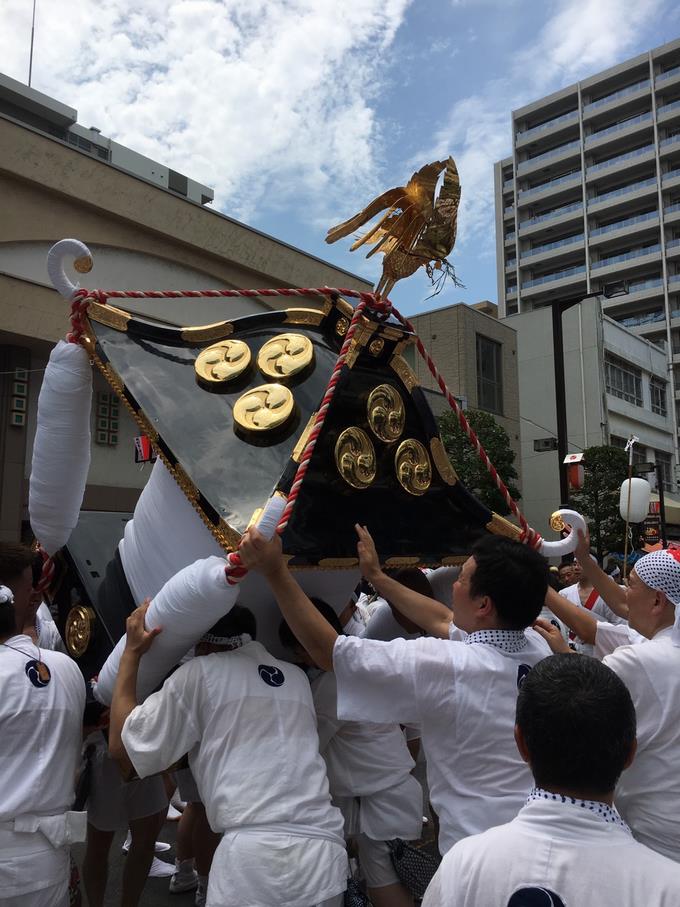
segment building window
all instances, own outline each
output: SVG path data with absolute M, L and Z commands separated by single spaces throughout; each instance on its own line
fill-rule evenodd
M 671 454 L 660 451 L 654 451 L 656 464 L 660 466 L 660 472 L 664 490 L 669 492 L 673 490 L 672 471 L 672 459 Z
M 478 408 L 491 412 L 501 414 L 503 410 L 502 375 L 502 345 L 483 336 L 478 334 L 476 340 L 477 388 Z
M 665 417 L 667 414 L 666 391 L 666 382 L 658 378 L 652 377 L 650 381 L 651 403 L 652 412 Z
M 607 356 L 605 362 L 606 391 L 635 405 L 642 407 L 643 403 L 642 394 L 642 383 L 641 372 L 623 361 Z

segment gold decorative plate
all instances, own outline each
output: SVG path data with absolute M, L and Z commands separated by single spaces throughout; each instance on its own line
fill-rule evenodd
M 292 333 L 283 333 L 266 342 L 261 348 L 257 358 L 258 367 L 266 377 L 280 380 L 291 377 L 307 368 L 313 362 L 314 352 L 312 341 L 304 335 Z
M 233 414 L 234 420 L 238 426 L 247 431 L 256 432 L 265 432 L 282 426 L 292 414 L 295 404 L 293 396 L 289 389 L 279 384 L 265 384 L 250 390 L 241 396 L 234 405 Z
M 251 351 L 245 342 L 233 339 L 228 339 L 212 345 L 201 351 L 195 362 L 195 370 L 198 377 L 203 381 L 209 383 L 222 383 L 230 381 L 241 375 L 249 366 L 251 359 Z
M 430 459 L 426 448 L 417 439 L 407 439 L 400 444 L 395 455 L 395 470 L 398 481 L 407 492 L 416 496 L 422 495 L 429 489 L 432 478 L 432 469 Z
M 96 616 L 91 608 L 81 605 L 72 607 L 67 617 L 65 627 L 65 640 L 68 651 L 73 658 L 80 658 L 87 650 L 93 635 Z
M 344 430 L 339 436 L 335 446 L 335 457 L 337 469 L 344 480 L 351 486 L 358 489 L 363 489 L 369 487 L 375 479 L 377 470 L 376 457 L 374 448 L 370 438 L 361 428 L 351 427 Z
M 405 425 L 405 410 L 402 398 L 398 391 L 392 386 L 388 384 L 382 384 L 375 388 L 369 396 L 367 407 L 368 422 L 374 434 L 381 440 L 388 443 L 395 441 L 402 435 Z

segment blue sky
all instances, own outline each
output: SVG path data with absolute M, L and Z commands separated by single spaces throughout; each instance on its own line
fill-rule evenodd
M 402 184 L 423 163 L 453 154 L 461 173 L 462 197 L 458 238 L 451 259 L 466 289 L 447 288 L 433 300 L 423 275 L 401 283 L 391 295 L 404 313 L 413 314 L 444 305 L 496 298 L 492 163 L 510 152 L 510 110 L 665 42 L 680 37 L 680 6 L 673 0 L 290 0 L 79 0 L 38 0 L 33 86 L 78 109 L 80 124 L 97 126 L 106 135 L 215 188 L 218 209 L 298 247 L 376 281 L 381 265 L 348 251 L 349 240 L 328 247 L 323 240 L 328 227 L 352 215 L 383 189 Z M 9 76 L 26 81 L 32 0 L 5 0 L 0 8 L 0 66 Z

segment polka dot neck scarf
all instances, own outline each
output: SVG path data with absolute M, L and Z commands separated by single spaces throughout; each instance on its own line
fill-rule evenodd
M 615 824 L 629 832 L 630 830 L 615 808 L 599 801 L 579 799 L 548 791 L 536 787 L 531 790 L 526 802 L 527 805 L 536 800 L 544 800 L 576 806 L 595 815 L 603 821 L 611 824 Z
M 673 645 L 680 647 L 680 550 L 673 548 L 649 553 L 638 560 L 635 564 L 634 569 L 640 580 L 652 589 L 663 592 L 675 606 L 675 621 L 672 634 Z
M 512 653 L 521 651 L 527 646 L 527 640 L 523 630 L 513 630 L 492 629 L 488 630 L 479 630 L 469 634 L 465 640 L 466 644 L 480 643 L 493 646 L 502 650 Z

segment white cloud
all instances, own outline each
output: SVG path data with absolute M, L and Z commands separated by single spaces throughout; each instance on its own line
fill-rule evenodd
M 410 0 L 346 0 L 336 5 L 323 0 L 139 0 L 134 6 L 127 0 L 55 0 L 38 6 L 32 86 L 78 109 L 81 124 L 98 126 L 105 135 L 216 188 L 216 204 L 240 218 L 254 217 L 257 210 L 314 199 L 331 203 L 344 191 L 346 196 L 374 189 L 380 133 L 373 106 L 383 62 Z M 0 58 L 4 73 L 26 80 L 31 6 L 23 0 L 4 0 L 0 14 Z
M 561 0 L 553 5 L 553 12 L 535 39 L 517 51 L 511 62 L 508 77 L 491 79 L 474 94 L 457 101 L 449 110 L 444 124 L 426 150 L 414 155 L 412 163 L 453 154 L 461 176 L 462 195 L 457 246 L 453 256 L 454 263 L 462 261 L 467 253 L 486 258 L 492 268 L 495 252 L 493 164 L 511 153 L 511 111 L 550 92 L 624 60 L 639 43 L 641 34 L 667 4 L 667 0 Z M 464 267 L 459 267 L 464 280 Z

